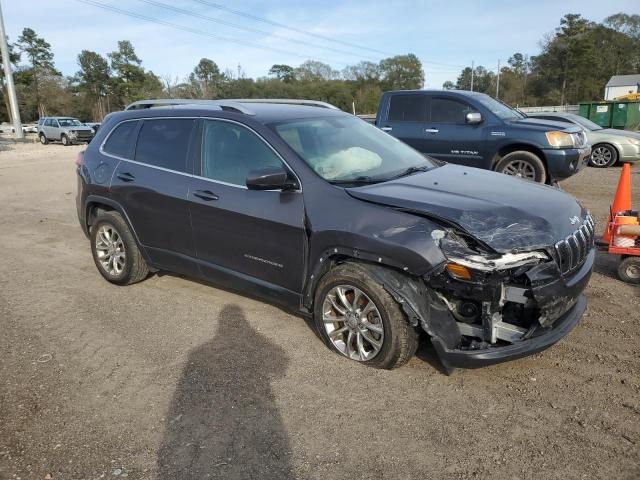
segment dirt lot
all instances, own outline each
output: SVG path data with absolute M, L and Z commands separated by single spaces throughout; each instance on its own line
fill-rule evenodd
M 194 478 L 407 479 L 411 478 L 574 479 L 640 479 L 640 289 L 621 283 L 615 276 L 615 260 L 601 255 L 588 291 L 589 311 L 577 329 L 553 348 L 536 356 L 479 370 L 443 374 L 426 341 L 410 364 L 393 372 L 372 370 L 347 361 L 329 352 L 303 320 L 259 301 L 182 278 L 160 274 L 132 287 L 111 286 L 99 276 L 76 218 L 74 157 L 81 147 L 17 145 L 0 152 L 0 479 Z M 602 226 L 620 169 L 588 170 L 561 185 L 591 208 Z M 636 206 L 640 205 L 640 167 L 633 173 Z

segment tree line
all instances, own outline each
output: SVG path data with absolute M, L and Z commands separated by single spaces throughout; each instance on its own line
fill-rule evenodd
M 577 14 L 567 14 L 560 21 L 559 27 L 552 33 L 545 36 L 540 43 L 540 53 L 534 57 L 519 53 L 514 53 L 500 70 L 499 89 L 499 98 L 509 104 L 524 106 L 575 104 L 581 102 L 602 99 L 605 85 L 612 75 L 635 74 L 640 72 L 640 15 L 619 13 L 608 17 L 601 23 L 592 22 Z M 498 85 L 497 73 L 480 65 L 474 68 L 474 90 L 495 96 Z M 443 89 L 471 89 L 471 67 L 461 70 L 456 82 L 448 81 L 443 84 Z
M 399 55 L 376 62 L 363 61 L 338 71 L 325 63 L 309 60 L 297 66 L 275 63 L 263 78 L 247 78 L 239 65 L 237 72 L 221 69 L 212 59 L 202 58 L 187 77 L 182 79 L 168 75 L 160 76 L 144 67 L 131 42 L 124 40 L 118 42 L 113 51 L 104 56 L 89 50 L 82 50 L 77 56 L 78 70 L 74 75 L 64 76 L 56 69 L 51 45 L 30 28 L 25 28 L 9 49 L 23 122 L 34 121 L 45 115 L 70 115 L 86 120 L 100 121 L 108 112 L 119 110 L 131 102 L 145 98 L 304 98 L 326 101 L 350 111 L 354 102 L 358 113 L 374 113 L 382 91 L 394 89 L 415 89 L 424 86 L 425 75 L 421 61 L 413 54 Z M 559 27 L 542 39 L 538 56 L 514 53 L 500 70 L 500 99 L 514 105 L 543 105 L 573 103 L 601 99 L 604 86 L 611 75 L 636 73 L 640 71 L 640 16 L 619 13 L 608 17 L 601 23 L 592 22 L 577 14 L 567 14 L 560 21 Z M 480 65 L 474 68 L 474 90 L 496 96 L 498 79 L 495 72 Z M 461 70 L 456 82 L 448 81 L 443 84 L 444 89 L 471 89 L 471 67 Z M 0 72 L 0 121 L 9 121 L 9 111 L 3 72 Z

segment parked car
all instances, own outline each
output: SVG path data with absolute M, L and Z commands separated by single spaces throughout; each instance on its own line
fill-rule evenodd
M 640 133 L 616 129 L 604 128 L 593 122 L 579 115 L 566 113 L 542 112 L 527 114 L 531 118 L 550 120 L 580 126 L 586 133 L 588 142 L 592 145 L 592 149 L 589 164 L 597 168 L 606 168 L 614 165 L 618 162 L 635 162 L 640 160 Z
M 83 124 L 89 127 L 93 130 L 94 134 L 98 132 L 97 131 L 99 128 L 101 124 L 96 122 L 86 122 Z
M 11 133 L 11 134 L 15 133 L 15 128 L 10 124 L 6 123 L 0 125 L 0 133 Z M 23 133 L 36 133 L 37 129 L 36 125 L 28 124 L 22 124 L 21 128 L 22 128 Z
M 406 362 L 417 349 L 419 328 L 427 333 L 445 367 L 477 367 L 520 357 L 543 350 L 567 334 L 579 321 L 586 307 L 584 291 L 594 264 L 593 218 L 572 196 L 550 187 L 483 170 L 435 162 L 364 121 L 319 102 L 307 102 L 303 105 L 253 101 L 216 101 L 165 100 L 137 102 L 126 111 L 108 115 L 96 137 L 76 160 L 78 177 L 77 212 L 81 228 L 88 237 L 96 268 L 107 281 L 123 286 L 144 280 L 153 271 L 166 270 L 218 284 L 274 302 L 300 315 L 312 317 L 320 336 L 331 350 L 350 359 L 379 368 L 394 368 Z M 183 108 L 144 108 L 170 104 Z
M 94 132 L 92 128 L 85 125 L 75 118 L 71 117 L 41 117 L 38 122 L 38 133 L 39 139 L 42 144 L 46 144 L 50 141 L 59 141 L 66 146 L 78 143 L 90 142 L 94 136 Z
M 421 152 L 442 161 L 491 170 L 542 183 L 553 183 L 578 173 L 587 163 L 591 152 L 582 128 L 557 122 L 528 118 L 518 111 L 482 93 L 463 91 L 416 91 L 393 91 L 384 93 L 378 107 L 375 125 Z

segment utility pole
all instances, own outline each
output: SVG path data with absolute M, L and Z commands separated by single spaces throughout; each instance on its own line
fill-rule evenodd
M 10 63 L 9 52 L 2 13 L 2 7 L 0 3 L 0 52 L 2 56 L 7 92 L 9 98 L 10 108 L 10 115 L 13 122 L 14 132 L 15 138 L 18 140 L 24 139 L 24 135 L 22 128 L 17 98 Z
M 499 95 L 500 77 L 500 59 L 498 59 L 498 65 L 496 91 L 496 99 L 499 99 Z
M 471 85 L 470 90 L 473 91 L 474 85 L 474 61 L 472 61 L 471 72 Z

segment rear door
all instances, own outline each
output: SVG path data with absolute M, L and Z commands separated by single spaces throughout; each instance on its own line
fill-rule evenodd
M 175 271 L 194 275 L 198 271 L 193 258 L 195 254 L 187 200 L 188 190 L 193 167 L 191 149 L 195 136 L 196 119 L 187 118 L 158 118 L 123 123 L 109 136 L 114 135 L 119 128 L 129 128 L 129 134 L 133 139 L 137 138 L 135 149 L 127 151 L 115 170 L 111 184 L 112 198 L 122 205 L 134 229 L 139 241 L 144 247 L 154 264 Z M 104 154 L 110 154 L 110 137 L 103 146 Z
M 246 179 L 250 172 L 275 166 L 288 168 L 272 147 L 261 137 L 252 130 L 241 124 L 231 121 L 207 119 L 202 122 L 201 167 L 193 180 L 189 197 L 190 210 L 194 232 L 195 244 L 203 275 L 210 281 L 219 280 L 221 274 L 235 273 L 248 276 L 255 280 L 286 289 L 292 292 L 301 292 L 303 280 L 303 262 L 306 245 L 303 198 L 301 190 L 287 191 L 258 191 L 246 189 Z
M 430 102 L 430 120 L 425 132 L 427 136 L 428 154 L 438 159 L 448 162 L 482 168 L 489 168 L 490 159 L 486 158 L 487 149 L 485 139 L 486 137 L 484 123 L 472 125 L 466 123 L 466 114 L 479 111 L 464 100 L 441 96 L 433 95 Z
M 425 134 L 425 129 L 427 125 L 429 109 L 429 99 L 428 95 L 417 93 L 408 93 L 404 94 L 394 94 L 390 96 L 388 108 L 385 116 L 386 120 L 380 125 L 380 128 L 390 134 L 411 146 L 422 153 L 428 153 L 427 138 Z

